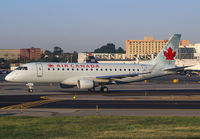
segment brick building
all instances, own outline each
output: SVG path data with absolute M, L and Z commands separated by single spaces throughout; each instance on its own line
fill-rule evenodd
M 42 54 L 41 48 L 37 48 L 31 47 L 32 48 L 28 48 L 20 49 L 20 59 L 24 59 L 37 60 L 41 58 L 41 54 Z

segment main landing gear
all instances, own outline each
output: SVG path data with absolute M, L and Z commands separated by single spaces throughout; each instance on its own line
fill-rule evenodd
M 102 86 L 100 89 L 101 92 L 108 92 L 108 87 Z
M 28 92 L 31 93 L 33 92 L 33 88 L 34 84 L 32 83 L 27 83 L 26 85 L 28 88 Z
M 102 86 L 100 89 L 100 92 L 108 92 L 108 88 L 106 86 Z M 95 92 L 95 88 L 90 88 L 92 89 L 88 89 L 89 92 Z
M 92 89 L 88 89 L 89 92 L 95 92 L 95 88 L 90 88 Z

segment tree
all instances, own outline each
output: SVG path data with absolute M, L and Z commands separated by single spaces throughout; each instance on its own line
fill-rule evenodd
M 94 53 L 125 53 L 124 49 L 120 47 L 117 49 L 115 49 L 115 45 L 112 43 L 108 43 L 108 44 L 94 50 Z
M 78 60 L 78 54 L 75 50 L 72 54 L 72 62 L 77 62 Z
M 125 53 L 124 49 L 120 47 L 118 49 L 117 48 L 115 52 L 118 53 Z
M 103 46 L 100 48 L 94 50 L 94 53 L 115 53 L 115 45 L 112 43 L 108 43 L 107 45 Z

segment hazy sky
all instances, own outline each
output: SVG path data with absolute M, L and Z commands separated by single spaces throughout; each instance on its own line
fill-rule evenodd
M 169 35 L 175 33 L 182 33 L 182 39 L 189 39 L 193 43 L 200 43 L 200 0 L 0 0 L 0 49 L 27 48 L 32 46 L 39 47 L 43 49 L 53 50 L 53 46 L 58 46 L 64 49 L 65 52 L 71 52 L 75 50 L 79 52 L 86 51 L 91 51 L 107 43 L 114 43 L 118 47 L 120 46 L 125 48 L 125 40 L 130 39 L 143 39 L 144 36 L 154 36 L 154 39 L 168 39 Z

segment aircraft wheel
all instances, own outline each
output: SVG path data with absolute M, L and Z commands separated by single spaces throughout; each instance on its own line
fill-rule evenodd
M 106 87 L 101 87 L 100 91 L 103 92 L 108 92 L 108 88 Z
M 28 92 L 31 93 L 33 92 L 33 89 L 28 89 Z
M 95 88 L 90 88 L 92 89 L 88 89 L 89 92 L 95 92 Z

